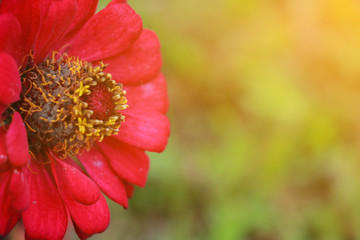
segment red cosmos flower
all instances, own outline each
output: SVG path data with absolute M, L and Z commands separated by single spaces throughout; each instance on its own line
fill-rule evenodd
M 162 152 L 166 146 L 170 127 L 166 115 L 168 104 L 165 78 L 160 74 L 161 60 L 159 43 L 155 33 L 142 29 L 141 19 L 125 1 L 113 0 L 105 9 L 94 15 L 98 0 L 0 0 L 0 237 L 6 235 L 21 218 L 27 239 L 61 239 L 65 234 L 70 216 L 79 238 L 86 238 L 93 234 L 104 231 L 108 225 L 110 216 L 107 204 L 100 190 L 111 199 L 126 208 L 135 185 L 144 187 L 150 162 L 145 151 Z

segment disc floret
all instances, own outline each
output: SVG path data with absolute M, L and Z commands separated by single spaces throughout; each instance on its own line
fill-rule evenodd
M 20 101 L 14 106 L 22 115 L 27 128 L 31 151 L 39 151 L 48 149 L 63 159 L 70 154 L 77 154 L 82 149 L 89 149 L 95 141 L 102 141 L 104 137 L 118 134 L 121 124 L 125 118 L 119 111 L 126 109 L 128 105 L 122 85 L 113 80 L 111 74 L 104 72 L 106 65 L 101 62 L 97 66 L 73 56 L 53 54 L 51 58 L 24 71 L 21 75 L 23 88 Z

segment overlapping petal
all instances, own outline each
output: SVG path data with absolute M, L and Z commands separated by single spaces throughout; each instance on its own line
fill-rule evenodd
M 20 65 L 24 57 L 25 56 L 30 53 L 34 46 L 37 34 L 50 3 L 50 0 L 2 0 L 0 3 L 0 13 L 10 13 L 14 15 L 17 19 L 21 26 L 21 39 L 15 51 L 13 56 L 18 64 Z
M 118 176 L 125 180 L 141 187 L 145 186 L 147 178 L 147 174 L 149 169 L 149 159 L 145 152 L 137 148 L 133 147 L 121 142 L 113 137 L 109 137 L 104 139 L 104 141 L 98 144 L 103 153 Z
M 21 36 L 21 27 L 18 21 L 14 16 L 14 15 L 7 13 L 3 13 L 5 14 L 0 14 L 0 50 L 9 54 L 15 54 L 15 50 L 19 43 Z
M 96 10 L 98 2 L 98 0 L 76 0 L 77 6 L 76 12 L 72 22 L 70 26 L 68 28 L 66 34 L 63 38 L 60 45 L 59 43 L 58 45 L 60 48 L 65 44 L 70 41 L 83 26 L 94 14 Z
M 151 111 L 143 109 L 139 109 L 133 110 L 130 109 L 123 112 L 126 118 L 125 122 L 121 126 L 119 135 L 112 137 L 122 141 L 128 144 L 148 151 L 157 152 L 161 152 L 165 149 L 170 133 L 170 123 L 167 117 L 163 114 L 156 111 Z
M 81 238 L 86 238 L 96 233 L 103 232 L 108 226 L 110 219 L 110 213 L 106 201 L 100 193 L 96 201 L 84 201 L 86 196 L 90 196 L 94 200 L 93 196 L 94 194 L 94 186 L 89 183 L 90 179 L 85 180 L 85 179 L 78 170 L 70 165 L 60 161 L 52 162 L 52 170 L 56 178 L 60 194 L 67 207 L 76 230 L 78 234 Z M 74 189 L 75 185 L 69 186 L 68 183 L 76 179 L 80 179 L 78 189 L 85 186 L 90 186 L 91 190 L 83 189 L 77 191 Z
M 127 208 L 128 206 L 127 188 L 125 184 L 114 172 L 109 165 L 109 164 L 101 152 L 95 148 L 92 148 L 91 150 L 83 154 L 78 156 L 79 159 L 91 178 L 99 187 L 109 198 Z
M 65 195 L 65 201 L 67 205 L 71 215 L 74 225 L 76 231 L 78 235 L 81 239 L 87 238 L 96 233 L 100 233 L 104 231 L 108 227 L 110 220 L 110 213 L 105 198 L 101 195 L 99 200 L 95 204 L 89 205 L 82 205 L 71 201 L 71 198 L 67 195 Z
M 8 188 L 8 196 L 12 199 L 11 203 L 11 207 L 18 212 L 21 212 L 27 209 L 29 205 L 30 201 L 30 195 L 27 180 L 24 172 L 27 171 L 24 169 L 14 169 L 12 172 L 11 180 L 10 180 Z
M 20 98 L 21 85 L 20 76 L 18 70 L 17 65 L 13 58 L 8 54 L 6 53 L 0 52 L 0 88 L 0 104 L 4 104 L 5 105 L 10 104 L 16 101 Z
M 72 46 L 69 52 L 70 55 L 78 56 L 83 59 L 89 61 L 98 61 L 120 53 L 126 50 L 140 35 L 142 28 L 142 22 L 140 16 L 136 14 L 134 10 L 127 4 L 118 3 L 107 7 L 92 17 L 88 21 L 75 37 L 72 43 Z
M 52 51 L 57 50 L 55 47 L 57 43 L 61 41 L 64 36 L 68 31 L 69 27 L 72 23 L 77 9 L 76 1 L 72 0 L 59 0 L 55 1 L 51 1 L 51 2 L 44 18 L 40 29 L 37 35 L 34 48 L 34 60 L 36 64 L 41 61 Z
M 112 0 L 109 5 L 111 5 L 117 3 L 127 3 L 127 0 Z
M 6 146 L 9 160 L 13 167 L 24 167 L 29 162 L 30 158 L 28 145 L 27 136 L 25 125 L 19 113 L 15 112 L 13 116 L 13 120 L 6 134 Z
M 11 180 L 12 172 L 9 171 L 2 174 L 0 174 L 0 236 L 1 238 L 7 235 L 10 230 L 12 229 L 20 217 L 21 213 L 12 208 L 11 204 L 13 199 L 12 198 L 12 197 L 8 195 L 7 191 L 9 187 L 9 183 Z
M 125 182 L 126 189 L 127 193 L 127 196 L 129 199 L 132 198 L 134 191 L 134 185 L 130 184 L 132 183 Z
M 127 93 L 126 97 L 128 100 L 129 105 L 131 109 L 146 109 L 150 111 L 158 111 L 165 114 L 168 110 L 169 104 L 168 100 L 167 87 L 166 80 L 163 74 L 159 74 L 153 79 L 145 83 L 137 85 L 129 85 L 123 86 Z
M 9 164 L 8 159 L 6 148 L 6 132 L 5 130 L 0 128 L 0 174 L 9 168 Z
M 87 205 L 93 204 L 98 201 L 100 196 L 100 192 L 97 186 L 83 173 L 75 167 L 68 164 L 61 160 L 56 160 L 56 172 L 58 179 L 62 184 L 65 189 L 71 193 L 74 199 L 80 203 Z
M 67 212 L 65 206 L 59 195 L 54 183 L 50 177 L 49 174 L 44 166 L 33 161 L 31 161 L 30 168 L 32 172 L 28 171 L 27 174 L 27 178 L 29 183 L 31 199 L 29 208 L 23 212 L 22 217 L 27 238 L 32 239 L 62 239 L 65 234 L 67 226 L 67 219 L 68 221 Z
M 129 49 L 122 53 L 111 58 L 103 60 L 109 65 L 106 70 L 106 71 L 110 72 L 115 80 L 121 83 L 126 84 L 136 84 L 145 82 L 150 80 L 156 76 L 159 72 L 161 68 L 162 62 L 161 54 L 160 49 L 160 44 L 158 39 L 155 33 L 149 30 L 143 30 L 142 34 L 133 45 L 131 45 Z

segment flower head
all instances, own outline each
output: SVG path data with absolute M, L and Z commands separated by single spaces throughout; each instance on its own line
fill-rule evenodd
M 168 108 L 166 82 L 160 71 L 162 61 L 158 39 L 152 31 L 143 29 L 141 19 L 124 0 L 113 0 L 105 9 L 94 15 L 98 0 L 1 0 L 0 5 L 0 236 L 5 236 L 21 218 L 27 239 L 61 239 L 65 234 L 70 216 L 79 237 L 86 238 L 93 234 L 104 231 L 108 225 L 110 216 L 106 201 L 101 192 L 126 208 L 135 186 L 144 187 L 150 162 L 145 151 L 161 152 L 165 148 L 170 130 L 169 121 L 165 115 Z

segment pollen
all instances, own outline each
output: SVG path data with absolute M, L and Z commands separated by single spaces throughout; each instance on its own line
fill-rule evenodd
M 15 104 L 14 109 L 20 112 L 27 128 L 30 150 L 34 152 L 51 151 L 61 158 L 65 158 L 72 154 L 77 154 L 84 149 L 89 150 L 95 141 L 101 142 L 105 137 L 118 134 L 121 124 L 126 119 L 120 112 L 128 107 L 125 95 L 122 85 L 113 80 L 111 74 L 104 72 L 106 65 L 101 62 L 95 66 L 90 63 L 73 56 L 61 55 L 54 53 L 51 58 L 26 70 L 21 74 L 22 86 L 21 100 Z

